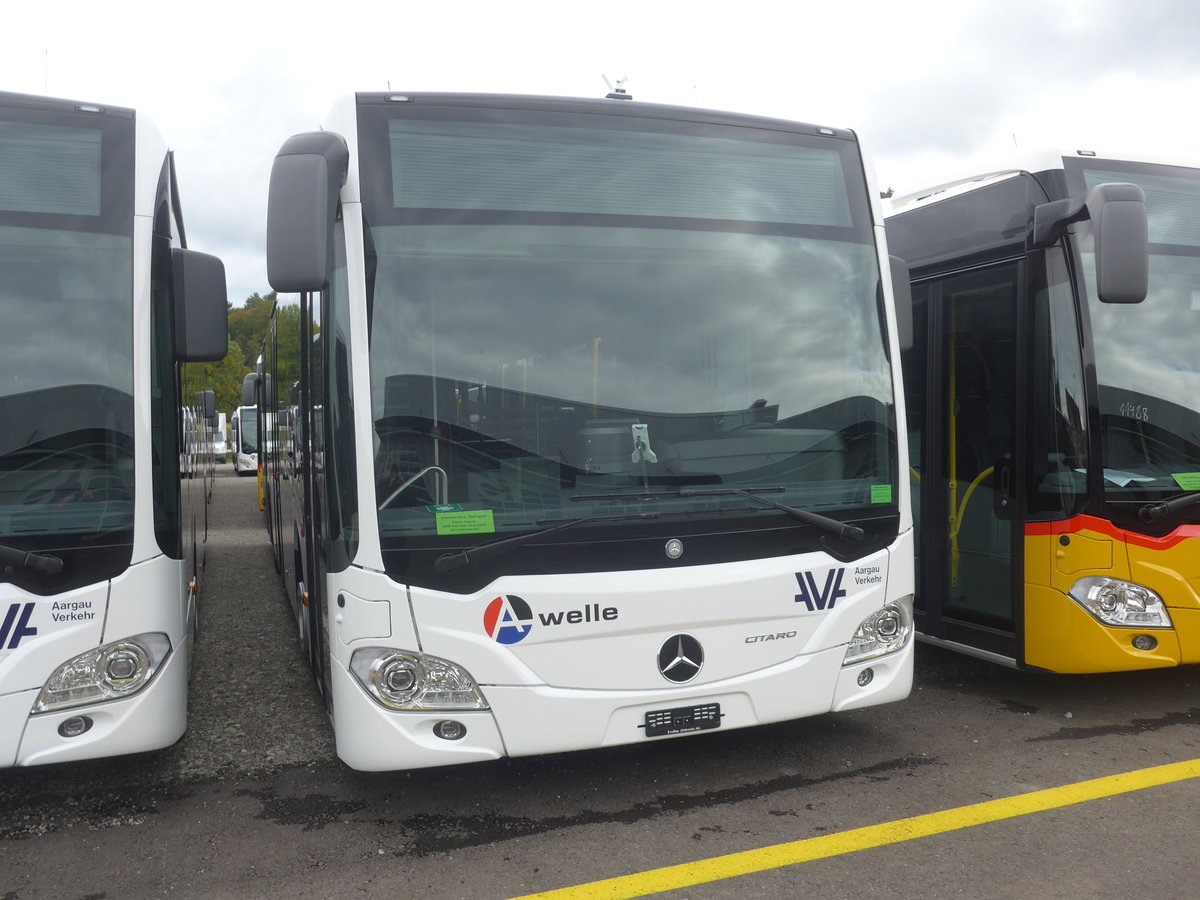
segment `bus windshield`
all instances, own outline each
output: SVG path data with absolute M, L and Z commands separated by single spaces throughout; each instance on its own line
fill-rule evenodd
M 839 519 L 896 511 L 896 428 L 878 263 L 857 145 L 847 138 L 671 121 L 532 113 L 479 114 L 360 108 L 377 509 L 381 534 L 410 546 L 491 543 L 499 536 L 592 517 L 606 523 L 647 513 L 713 532 L 799 525 L 776 507 L 749 501 L 731 488 Z M 562 536 L 585 541 L 586 525 Z
M 258 428 L 257 409 L 250 407 L 243 407 L 238 409 L 238 424 L 237 433 L 240 446 L 240 452 L 248 454 L 258 453 Z
M 1138 304 L 1104 304 L 1095 299 L 1094 284 L 1088 284 L 1099 388 L 1105 492 L 1113 500 L 1154 499 L 1200 489 L 1200 361 L 1196 350 L 1200 319 L 1200 170 L 1106 161 L 1083 171 L 1086 187 L 1106 182 L 1133 182 L 1146 191 L 1150 249 L 1149 290 L 1145 301 Z M 1088 253 L 1083 270 L 1091 277 L 1095 267 Z
M 108 119 L 91 129 L 61 115 L 6 108 L 0 116 L 0 322 L 0 476 L 0 543 L 23 550 L 58 551 L 86 547 L 94 554 L 97 534 L 107 535 L 106 545 L 128 544 L 133 515 L 132 211 L 131 205 L 133 122 Z

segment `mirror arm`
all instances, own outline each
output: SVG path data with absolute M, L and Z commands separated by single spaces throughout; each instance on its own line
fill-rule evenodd
M 1101 208 L 1107 203 L 1117 201 L 1145 202 L 1144 190 L 1137 185 L 1122 183 L 1106 183 L 1094 187 L 1085 193 L 1067 199 L 1045 203 L 1035 207 L 1031 235 L 1031 249 L 1045 248 L 1054 244 L 1065 231 L 1067 226 L 1080 221 L 1098 218 Z

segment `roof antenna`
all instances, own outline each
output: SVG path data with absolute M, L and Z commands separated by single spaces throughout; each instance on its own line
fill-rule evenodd
M 624 86 L 625 82 L 629 79 L 627 75 L 617 79 L 615 87 L 606 74 L 603 78 L 610 91 L 606 96 L 606 99 L 623 100 L 632 100 L 632 95 L 627 93 Z

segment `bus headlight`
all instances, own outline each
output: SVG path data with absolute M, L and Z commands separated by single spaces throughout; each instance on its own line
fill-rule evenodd
M 1153 591 L 1141 585 L 1122 580 L 1105 577 L 1085 577 L 1077 581 L 1070 590 L 1070 596 L 1094 617 L 1104 624 L 1121 627 L 1152 628 L 1171 628 L 1172 624 L 1169 614 L 1161 598 Z
M 356 650 L 351 659 L 350 668 L 355 677 L 371 697 L 386 708 L 401 711 L 460 709 L 488 709 L 487 703 L 471 676 L 459 666 L 449 661 L 423 654 L 379 647 L 368 647 Z
M 146 633 L 91 649 L 61 664 L 45 683 L 32 708 L 31 714 L 44 713 L 131 696 L 149 684 L 172 649 L 170 639 L 164 633 Z
M 848 645 L 842 665 L 845 666 L 886 655 L 902 649 L 910 640 L 913 630 L 913 622 L 910 599 L 891 602 L 868 616 L 858 627 Z

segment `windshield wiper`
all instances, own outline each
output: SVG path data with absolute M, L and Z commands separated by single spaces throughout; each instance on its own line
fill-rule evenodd
M 730 488 L 687 488 L 666 492 L 616 493 L 594 495 L 572 496 L 572 500 L 658 499 L 679 497 L 718 496 L 724 495 L 739 496 L 760 504 L 778 509 L 807 524 L 811 524 L 845 539 L 856 541 L 863 539 L 865 534 L 862 528 L 820 514 L 778 503 L 757 494 L 761 492 L 781 493 L 785 487 L 768 487 L 749 490 Z
M 657 519 L 662 516 L 657 511 L 631 514 L 590 516 L 566 521 L 540 530 L 524 533 L 460 551 L 443 553 L 435 559 L 433 568 L 439 574 L 445 574 L 467 565 L 474 567 L 481 561 L 542 537 L 583 524 L 596 522 L 641 519 Z
M 1159 501 L 1143 504 L 1138 510 L 1138 516 L 1145 522 L 1153 522 L 1166 517 L 1171 514 L 1195 504 L 1200 503 L 1200 491 L 1180 495 L 1165 501 Z
M 676 492 L 679 497 L 732 495 L 742 497 L 761 504 L 781 510 L 799 521 L 811 524 L 844 539 L 859 541 L 865 537 L 865 532 L 861 527 L 834 519 L 820 514 L 779 503 L 747 490 L 731 488 L 685 488 Z M 756 490 L 772 492 L 782 492 L 784 487 L 759 489 Z
M 696 488 L 666 492 L 624 493 L 571 496 L 572 501 L 680 498 L 724 495 L 739 496 L 768 507 L 776 508 L 805 523 L 814 525 L 847 540 L 858 541 L 865 537 L 865 530 L 855 525 L 839 521 L 823 515 L 781 504 L 746 490 L 727 488 Z M 434 560 L 434 572 L 445 574 L 467 565 L 474 567 L 481 561 L 550 534 L 569 529 L 582 524 L 606 521 L 647 520 L 662 518 L 663 512 L 642 512 L 625 514 L 588 516 L 563 522 L 546 528 L 495 541 L 476 547 L 442 554 Z M 783 492 L 782 486 L 754 490 L 772 492 Z M 669 514 L 695 515 L 695 511 L 673 511 Z
M 48 575 L 59 574 L 63 569 L 64 563 L 58 556 L 29 552 L 5 545 L 0 544 L 0 565 L 6 569 L 23 568 L 29 568 Z

